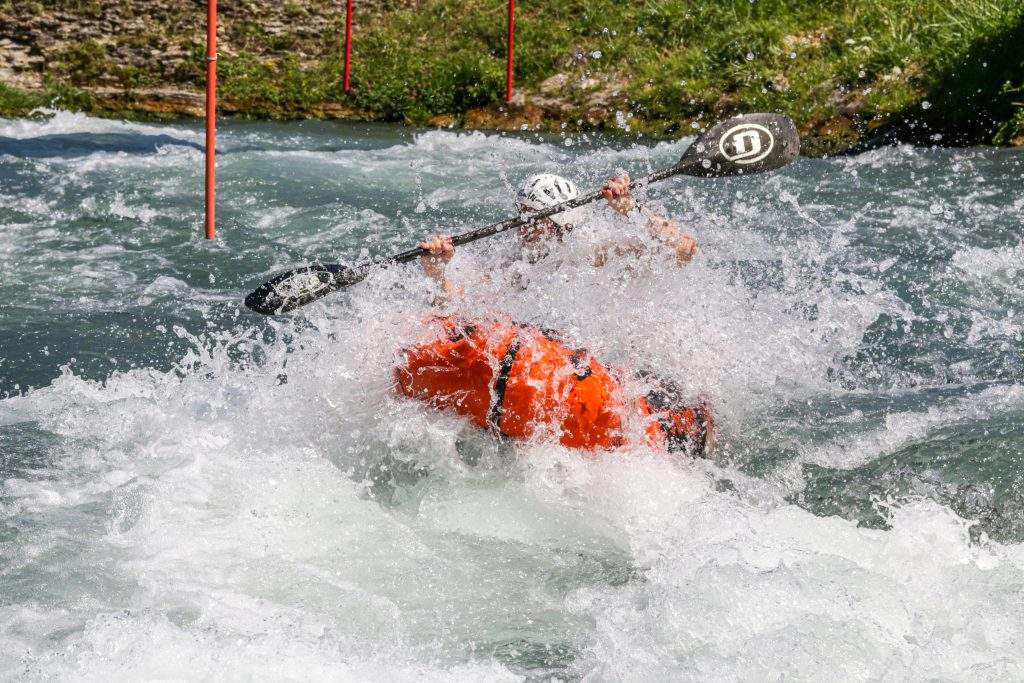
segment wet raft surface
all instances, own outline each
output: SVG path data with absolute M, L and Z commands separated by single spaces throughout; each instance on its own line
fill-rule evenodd
M 0 474 L 0 671 L 4 677 L 272 677 L 512 680 L 525 675 L 716 679 L 924 676 L 990 680 L 1022 677 L 1024 409 L 1021 153 L 1012 151 L 888 149 L 842 160 L 802 160 L 774 176 L 722 182 L 677 181 L 656 187 L 645 200 L 687 222 L 703 246 L 697 261 L 681 272 L 662 260 L 593 271 L 576 259 L 590 242 L 624 231 L 597 210 L 558 263 L 527 269 L 528 294 L 497 277 L 508 241 L 490 240 L 462 250 L 451 269 L 470 289 L 467 311 L 503 310 L 526 322 L 557 328 L 609 363 L 655 368 L 715 403 L 724 430 L 717 462 L 673 463 L 640 450 L 590 460 L 545 442 L 506 448 L 388 390 L 398 347 L 420 336 L 427 288 L 414 269 L 393 269 L 284 321 L 258 318 L 239 308 L 242 295 L 276 269 L 312 260 L 343 261 L 399 250 L 421 234 L 496 220 L 510 213 L 514 184 L 539 169 L 565 173 L 588 188 L 619 167 L 638 174 L 675 161 L 682 144 L 646 146 L 313 124 L 228 126 L 221 158 L 221 235 L 214 245 L 200 242 L 201 134 L 197 128 L 116 123 L 60 114 L 46 123 L 0 122 Z

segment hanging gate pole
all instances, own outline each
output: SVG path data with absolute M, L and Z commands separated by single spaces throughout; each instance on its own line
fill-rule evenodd
M 513 94 L 514 45 L 515 29 L 515 0 L 509 0 L 508 9 L 508 38 L 507 63 L 506 101 L 511 103 Z
M 205 236 L 207 240 L 213 240 L 215 236 L 215 168 L 216 140 L 216 88 L 217 72 L 216 68 L 217 52 L 217 0 L 208 0 L 207 71 L 206 111 L 206 163 L 205 186 Z
M 343 88 L 345 92 L 350 92 L 350 86 L 351 49 L 352 33 L 353 0 L 347 0 L 346 9 L 345 42 L 344 65 L 344 75 Z

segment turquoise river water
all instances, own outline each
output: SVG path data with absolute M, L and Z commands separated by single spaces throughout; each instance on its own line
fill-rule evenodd
M 719 450 L 710 461 L 672 460 L 640 449 L 586 456 L 545 441 L 501 446 L 453 417 L 395 397 L 390 370 L 427 311 L 429 287 L 415 266 L 394 267 L 289 316 L 262 318 L 240 306 L 245 293 L 280 269 L 309 262 L 351 262 L 408 248 L 420 235 L 479 226 L 512 215 L 515 186 L 532 172 L 561 172 L 588 190 L 621 168 L 637 176 L 675 161 L 686 143 L 428 131 L 364 125 L 235 123 L 223 125 L 219 161 L 219 237 L 202 240 L 202 130 L 195 125 L 124 123 L 59 112 L 40 120 L 0 120 L 0 678 L 11 680 L 542 680 L 1021 680 L 1024 674 L 1024 152 L 1010 150 L 892 147 L 846 158 L 800 160 L 773 174 L 732 180 L 673 179 L 651 187 L 643 200 L 686 224 L 702 245 L 697 259 L 683 270 L 659 258 L 595 269 L 573 260 L 527 268 L 529 290 L 508 286 L 500 274 L 513 238 L 498 236 L 460 249 L 450 269 L 467 290 L 466 309 L 507 311 L 521 320 L 553 327 L 613 365 L 654 367 L 713 403 L 721 425 Z M 567 250 L 629 229 L 595 207 Z

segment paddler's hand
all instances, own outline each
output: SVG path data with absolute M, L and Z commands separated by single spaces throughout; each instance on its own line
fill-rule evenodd
M 451 235 L 432 235 L 417 245 L 430 253 L 420 257 L 421 264 L 426 274 L 433 279 L 439 282 L 443 282 L 446 265 L 450 262 L 454 254 L 454 247 Z
M 419 243 L 418 246 L 430 253 L 421 256 L 420 261 L 425 273 L 437 283 L 440 290 L 435 295 L 431 305 L 438 306 L 444 305 L 456 298 L 462 297 L 463 290 L 449 282 L 445 275 L 445 267 L 454 255 L 454 244 L 450 235 L 434 235 Z
M 684 232 L 678 223 L 669 219 L 652 215 L 648 226 L 651 236 L 655 239 L 672 248 L 675 252 L 677 261 L 681 266 L 687 263 L 696 255 L 698 248 L 696 241 L 689 235 Z
M 630 186 L 630 177 L 626 174 L 613 177 L 608 180 L 601 191 L 609 206 L 615 211 L 623 215 L 627 214 L 635 208 L 636 203 L 631 193 Z

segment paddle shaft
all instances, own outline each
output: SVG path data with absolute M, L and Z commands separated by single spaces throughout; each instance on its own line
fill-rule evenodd
M 705 178 L 718 178 L 746 175 L 774 170 L 794 161 L 799 152 L 799 136 L 792 121 L 784 115 L 760 113 L 737 116 L 715 124 L 688 147 L 678 163 L 630 183 L 631 190 L 677 175 Z M 245 305 L 252 310 L 267 315 L 285 313 L 361 281 L 377 266 L 409 262 L 431 252 L 417 247 L 387 258 L 376 258 L 355 266 L 336 264 L 317 264 L 305 266 L 281 273 L 261 285 L 246 297 Z M 596 191 L 561 204 L 454 236 L 453 245 L 460 245 L 539 221 L 552 215 L 576 208 L 600 199 L 603 192 Z
M 349 267 L 338 264 L 324 264 L 304 267 L 283 273 L 262 285 L 246 297 L 246 304 L 250 309 L 268 315 L 288 311 L 316 300 L 331 292 L 346 288 L 365 279 L 375 266 L 405 263 L 429 254 L 428 250 L 417 247 L 384 259 L 376 259 Z M 595 191 L 558 205 L 532 213 L 527 217 L 517 217 L 454 236 L 452 240 L 454 245 L 461 245 L 541 220 L 555 214 L 587 204 L 602 198 L 602 191 Z M 685 163 L 680 163 L 675 166 L 657 171 L 643 178 L 630 183 L 630 190 L 689 171 Z M 292 292 L 282 297 L 277 287 L 286 286 L 298 277 L 299 293 Z M 314 286 L 308 290 L 311 281 Z
M 553 207 L 530 213 L 528 217 L 513 218 L 451 237 L 454 246 L 459 246 L 512 229 L 517 228 L 561 212 L 582 206 L 602 198 L 603 192 L 598 190 L 565 202 Z M 684 170 L 677 165 L 653 173 L 643 178 L 631 181 L 630 190 L 638 189 L 651 183 L 677 175 Z M 429 251 L 420 247 L 416 247 L 393 256 L 382 262 L 405 263 L 430 253 Z

